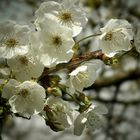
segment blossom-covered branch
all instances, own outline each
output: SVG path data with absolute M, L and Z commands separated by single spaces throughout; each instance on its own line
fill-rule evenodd
M 47 75 L 51 73 L 56 72 L 62 69 L 66 69 L 64 68 L 71 70 L 75 69 L 77 67 L 83 62 L 93 59 L 99 59 L 105 61 L 106 61 L 112 58 L 110 58 L 104 55 L 101 50 L 96 51 L 92 52 L 91 52 L 84 54 L 80 56 L 78 56 L 72 59 L 70 62 L 57 65 L 56 67 L 50 68 L 51 69 L 45 68 L 45 69 L 41 77 L 40 78 L 40 79 Z
M 0 100 L 4 101 L 0 110 L 6 114 L 1 116 L 6 118 L 9 114 L 25 118 L 30 118 L 34 115 L 38 115 L 42 117 L 50 128 L 55 131 L 62 131 L 74 125 L 74 134 L 80 136 L 85 129 L 92 131 L 94 131 L 104 126 L 105 122 L 104 114 L 107 114 L 107 108 L 103 105 L 89 100 L 85 94 L 83 89 L 95 88 L 95 89 L 107 86 L 120 84 L 123 81 L 130 79 L 138 78 L 140 75 L 139 71 L 133 71 L 122 73 L 108 79 L 95 80 L 98 79 L 99 73 L 106 65 L 110 65 L 110 66 L 116 62 L 115 55 L 123 55 L 122 52 L 129 52 L 134 46 L 134 34 L 132 26 L 127 20 L 119 19 L 111 19 L 105 24 L 103 28 L 100 28 L 100 33 L 95 34 L 81 38 L 80 40 L 76 42 L 74 37 L 78 36 L 87 23 L 88 19 L 86 13 L 80 3 L 80 0 L 63 0 L 60 2 L 50 1 L 42 3 L 35 13 L 34 24 L 35 28 L 31 27 L 28 25 L 20 25 L 15 22 L 11 21 L 0 23 L 0 68 L 2 77 L 0 82 Z M 75 48 L 77 44 L 80 49 L 80 43 L 86 39 L 92 39 L 92 37 L 98 38 L 98 50 L 77 56 L 79 50 Z M 76 108 L 65 99 L 67 95 L 75 102 L 77 106 Z M 67 72 L 59 72 L 63 69 L 67 69 Z M 139 53 L 139 49 L 137 46 L 136 49 Z

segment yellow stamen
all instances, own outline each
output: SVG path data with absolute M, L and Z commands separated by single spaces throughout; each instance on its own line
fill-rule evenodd
M 22 89 L 19 94 L 20 95 L 25 98 L 27 97 L 28 93 L 29 92 L 25 89 Z
M 62 44 L 62 40 L 60 36 L 54 36 L 52 40 L 52 43 L 56 46 L 61 46 Z
M 59 18 L 62 23 L 67 23 L 72 21 L 72 16 L 70 12 L 66 11 L 65 12 L 61 12 L 59 15 Z
M 6 46 L 10 48 L 14 47 L 19 43 L 13 38 L 9 38 L 11 39 L 6 40 L 5 45 L 6 43 Z
M 105 41 L 111 41 L 113 36 L 112 32 L 111 31 L 109 32 L 105 35 Z
M 22 57 L 18 60 L 22 63 L 20 64 L 27 65 L 28 65 L 29 60 L 27 60 L 29 59 L 25 56 Z

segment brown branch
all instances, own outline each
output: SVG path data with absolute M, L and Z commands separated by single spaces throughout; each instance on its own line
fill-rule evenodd
M 119 72 L 119 73 L 114 75 L 111 77 L 106 78 L 102 78 L 98 80 L 96 80 L 96 81 L 92 86 L 87 88 L 88 89 L 100 89 L 100 88 L 112 86 L 121 84 L 122 83 L 125 81 L 132 80 L 140 79 L 140 71 L 138 70 L 133 70 L 129 71 L 125 71 Z
M 106 104 L 107 103 L 117 104 L 130 105 L 135 105 L 140 104 L 140 100 L 124 101 L 122 100 L 107 100 L 99 98 L 94 98 L 95 101 L 98 101 Z
M 66 63 L 62 63 L 57 65 L 56 67 L 50 68 L 51 69 L 45 68 L 45 69 L 42 75 L 39 79 L 41 79 L 51 73 L 56 72 L 62 69 L 65 69 L 66 68 L 71 70 L 75 68 L 81 64 L 83 62 L 93 59 L 99 59 L 103 60 L 110 59 L 104 55 L 101 50 L 98 50 L 98 51 L 87 53 L 77 57 L 73 58 L 70 62 Z
M 72 70 L 78 66 L 83 62 L 93 59 L 98 59 L 102 60 L 106 63 L 108 60 L 112 60 L 112 58 L 109 58 L 103 54 L 101 50 L 96 50 L 98 51 L 87 53 L 86 54 L 73 58 L 70 62 L 66 63 L 63 63 L 59 64 L 55 67 L 48 69 L 49 68 L 45 68 L 43 73 L 39 79 L 40 80 L 47 76 L 48 74 L 59 71 L 59 70 L 67 68 L 66 69 Z M 92 86 L 87 88 L 88 89 L 99 89 L 103 87 L 113 86 L 114 85 L 118 85 L 125 81 L 130 80 L 140 79 L 140 71 L 138 70 L 133 70 L 129 71 L 123 71 L 118 73 L 111 77 L 106 78 L 102 78 L 98 80 L 96 80 L 96 81 Z

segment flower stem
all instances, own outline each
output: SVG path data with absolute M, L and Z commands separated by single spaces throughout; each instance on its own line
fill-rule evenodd
M 68 93 L 66 94 L 69 95 L 73 100 L 74 101 L 79 105 L 80 105 L 80 102 L 72 95 Z
M 76 42 L 76 44 L 80 43 L 80 42 L 93 37 L 101 35 L 101 33 L 95 33 L 97 34 L 93 34 L 83 38 L 80 40 Z

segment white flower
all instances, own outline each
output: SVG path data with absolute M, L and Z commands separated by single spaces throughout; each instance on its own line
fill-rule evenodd
M 14 95 L 17 93 L 16 85 L 17 86 L 21 83 L 19 82 L 18 81 L 14 79 L 10 79 L 6 85 L 4 87 L 2 91 L 2 97 L 8 99 L 9 99 Z
M 44 67 L 42 63 L 35 57 L 32 56 L 28 54 L 24 54 L 26 55 L 18 55 L 12 58 L 7 60 L 7 63 L 10 68 L 11 69 L 13 74 L 14 74 L 16 79 L 23 82 L 24 81 L 30 80 L 34 78 L 38 78 L 42 73 L 44 69 Z
M 41 4 L 40 8 L 36 11 L 35 15 L 37 19 L 36 19 L 35 23 L 38 24 L 38 22 L 43 15 L 44 17 L 44 14 L 49 13 L 55 16 L 53 17 L 56 18 L 59 23 L 70 28 L 73 32 L 73 36 L 75 36 L 79 34 L 84 26 L 86 25 L 88 18 L 87 20 L 86 15 L 84 11 L 77 3 L 80 0 L 63 0 L 62 3 L 59 3 L 52 1 L 45 2 Z
M 14 22 L 10 21 L 9 22 L 5 22 L 0 24 L 0 56 L 4 58 L 10 58 L 16 55 L 21 54 L 25 54 L 28 50 L 28 35 L 29 27 L 25 25 L 18 25 Z
M 68 80 L 66 85 L 68 86 L 68 92 L 73 93 L 76 91 L 78 91 L 82 92 L 83 88 L 85 88 L 91 86 L 93 84 L 97 77 L 97 71 L 101 69 L 103 63 L 101 62 L 103 61 L 97 60 L 92 60 L 94 61 L 90 61 L 78 67 L 68 75 L 70 75 L 70 78 Z
M 106 107 L 103 105 L 100 104 L 93 106 L 94 105 L 90 106 L 90 108 L 88 110 L 78 115 L 74 123 L 74 134 L 79 136 L 80 135 L 81 135 L 83 131 L 85 128 L 85 127 L 89 129 L 91 131 L 96 131 L 94 130 L 99 129 L 104 126 L 105 122 L 105 119 L 103 115 L 106 114 L 108 113 L 106 112 L 108 112 Z
M 72 37 L 72 31 L 69 29 L 59 24 L 49 16 L 44 16 L 44 18 L 39 22 L 40 28 L 42 30 L 39 30 L 40 34 L 39 40 L 37 40 L 42 42 L 40 49 L 40 54 L 41 52 L 40 58 L 42 63 L 47 67 L 52 67 L 60 63 L 65 63 L 69 61 L 72 57 L 73 56 L 73 52 L 72 48 L 74 45 L 74 41 Z M 38 47 L 38 45 L 36 46 L 32 46 L 34 47 Z
M 26 81 L 22 83 L 21 84 L 16 81 L 12 79 L 5 85 L 3 90 L 2 93 L 2 97 L 9 99 L 9 103 L 14 114 L 15 113 L 19 113 L 25 116 L 30 116 L 34 114 L 37 114 L 43 110 L 44 106 L 45 91 L 43 87 L 38 84 L 34 82 L 28 81 Z
M 53 123 L 53 127 L 52 129 L 56 131 L 59 131 L 66 128 L 70 127 L 72 125 L 73 117 L 73 110 L 72 110 L 67 102 L 58 97 L 51 96 L 49 97 L 48 97 L 46 101 L 44 110 L 46 111 L 45 114 L 46 112 L 45 118 L 49 120 L 49 123 L 50 121 L 52 125 Z
M 109 20 L 107 24 L 106 23 L 105 27 L 100 29 L 102 33 L 102 35 L 100 37 L 100 47 L 104 53 L 110 56 L 111 56 L 117 53 L 118 52 L 123 50 L 126 51 L 130 50 L 132 48 L 131 41 L 132 39 L 133 41 L 133 35 L 134 37 L 131 24 L 127 23 L 129 22 L 125 20 L 114 19 L 110 19 L 112 20 Z

